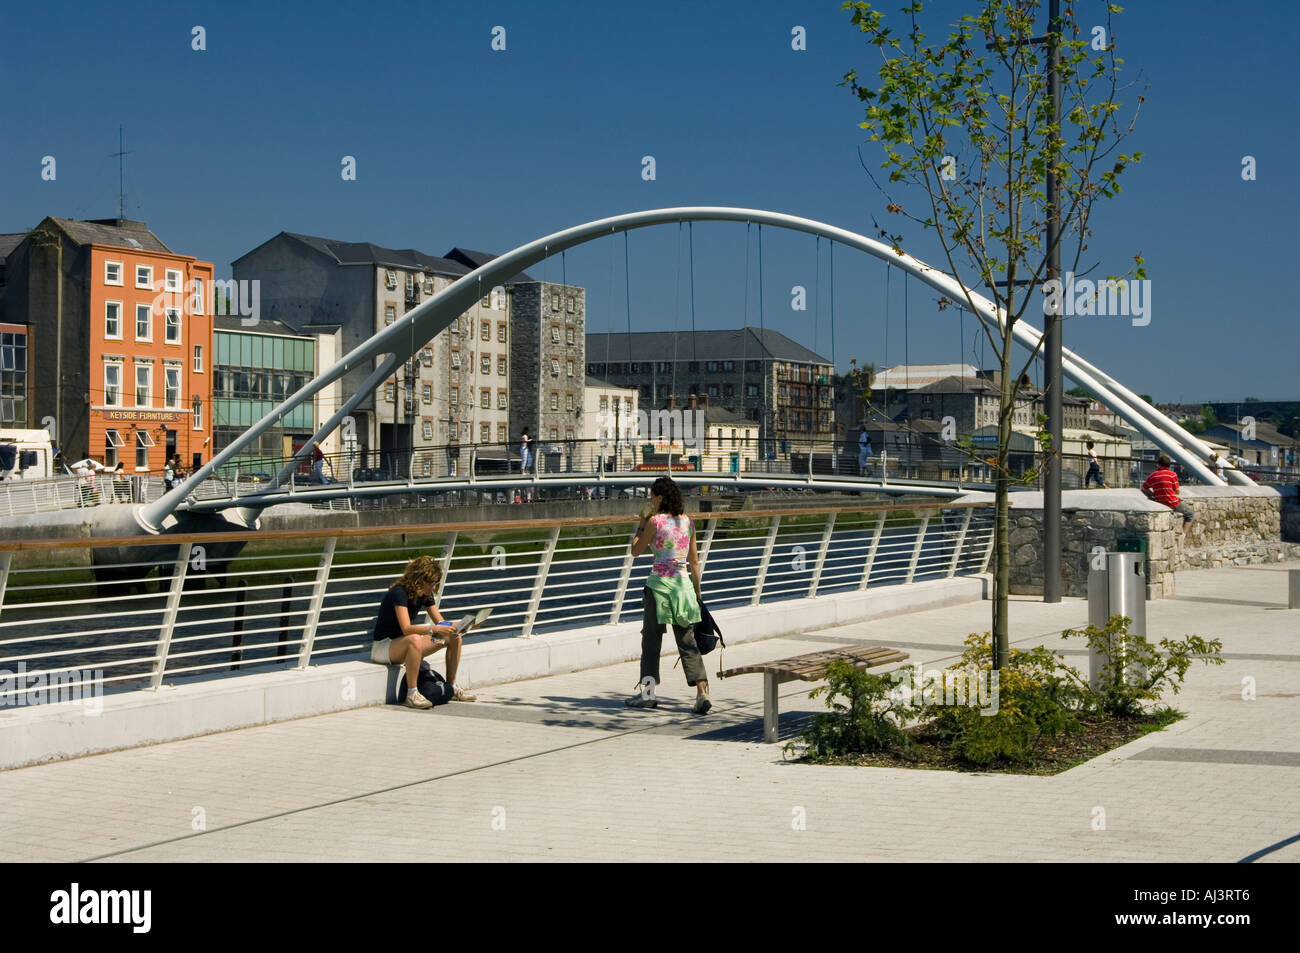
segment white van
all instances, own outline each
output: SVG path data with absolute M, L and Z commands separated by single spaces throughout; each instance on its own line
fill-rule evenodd
M 49 431 L 42 429 L 0 429 L 0 480 L 35 479 L 45 479 L 55 476 L 54 458 L 55 454 Z

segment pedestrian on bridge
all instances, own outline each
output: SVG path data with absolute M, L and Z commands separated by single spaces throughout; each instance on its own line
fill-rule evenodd
M 632 556 L 638 556 L 649 547 L 655 552 L 652 571 L 643 590 L 643 611 L 641 677 L 636 694 L 624 701 L 629 708 L 657 708 L 655 686 L 660 680 L 660 650 L 667 625 L 672 625 L 687 683 L 698 690 L 693 712 L 705 715 L 711 707 L 706 669 L 694 635 L 694 627 L 700 620 L 701 575 L 692 520 L 684 516 L 684 505 L 680 488 L 669 476 L 657 478 L 652 486 L 650 502 L 644 510 L 631 546 Z
M 450 700 L 470 702 L 477 699 L 455 684 L 461 652 L 461 634 L 453 624 L 444 620 L 435 602 L 442 575 L 441 567 L 430 557 L 426 555 L 409 560 L 401 577 L 391 585 L 381 604 L 372 636 L 371 661 L 380 664 L 404 664 L 407 693 L 405 705 L 423 710 L 432 707 L 432 702 L 421 694 L 417 687 L 421 660 L 443 649 L 447 652 L 446 681 L 451 691 Z M 414 621 L 422 609 L 427 609 L 431 622 L 421 625 Z
M 868 463 L 874 452 L 872 441 L 865 424 L 862 424 L 859 439 L 859 459 L 858 463 L 859 467 L 860 475 L 865 475 Z
M 529 428 L 524 426 L 521 432 L 520 443 L 521 465 L 521 473 L 527 473 L 531 464 L 531 438 L 529 434 Z

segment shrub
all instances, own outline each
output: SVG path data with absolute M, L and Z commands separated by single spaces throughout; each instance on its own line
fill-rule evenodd
M 828 665 L 825 685 L 811 690 L 809 698 L 826 695 L 828 712 L 813 715 L 809 727 L 803 735 L 809 757 L 814 759 L 887 750 L 907 750 L 912 744 L 900 725 L 908 718 L 908 709 L 898 701 L 890 679 L 854 667 L 843 660 Z
M 1075 712 L 1079 705 L 1079 693 L 1071 678 L 1071 671 L 1058 655 L 1043 647 L 1025 651 L 1013 649 L 992 688 L 997 706 L 993 714 L 968 706 L 946 706 L 939 708 L 929 727 L 932 734 L 948 740 L 953 755 L 973 765 L 985 765 L 998 760 L 1021 762 L 1029 760 L 1039 739 L 1079 730 L 1080 725 Z M 961 661 L 950 669 L 992 679 L 992 651 L 990 633 L 968 635 Z
M 1103 629 L 1093 625 L 1063 632 L 1063 639 L 1085 637 L 1090 648 L 1107 659 L 1099 674 L 1098 683 L 1094 688 L 1082 675 L 1072 671 L 1087 710 L 1119 717 L 1140 717 L 1147 713 L 1147 704 L 1156 703 L 1166 688 L 1177 694 L 1193 661 L 1198 658 L 1206 664 L 1223 664 L 1221 639 L 1206 640 L 1194 635 L 1186 636 L 1182 640 L 1162 639 L 1158 648 L 1142 636 L 1130 632 L 1131 619 L 1117 615 L 1111 617 Z

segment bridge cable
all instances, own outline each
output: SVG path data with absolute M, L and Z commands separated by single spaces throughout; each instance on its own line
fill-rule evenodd
M 747 221 L 746 227 L 745 262 L 745 273 L 743 299 L 742 326 L 740 333 L 742 346 L 741 397 L 741 410 L 745 412 L 748 395 L 745 380 L 747 369 L 748 312 L 749 289 L 750 235 L 751 224 Z
M 764 287 L 762 241 L 762 224 L 760 223 L 757 230 L 758 293 L 759 322 L 760 328 L 759 340 L 760 344 L 760 364 L 764 363 L 768 352 L 765 337 L 764 310 Z M 761 381 L 761 396 L 762 418 L 760 422 L 760 433 L 766 435 L 770 442 L 771 434 L 765 424 L 767 419 L 766 396 L 767 373 L 764 369 Z M 775 423 L 775 413 L 773 412 L 773 423 Z

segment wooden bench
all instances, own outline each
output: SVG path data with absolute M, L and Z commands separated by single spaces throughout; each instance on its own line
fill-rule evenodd
M 815 652 L 766 663 L 747 665 L 718 672 L 720 678 L 750 673 L 764 674 L 764 742 L 777 743 L 779 713 L 777 687 L 782 683 L 795 680 L 816 681 L 823 679 L 830 662 L 845 661 L 860 669 L 872 668 L 909 659 L 908 653 L 882 646 L 847 646 L 839 648 Z

